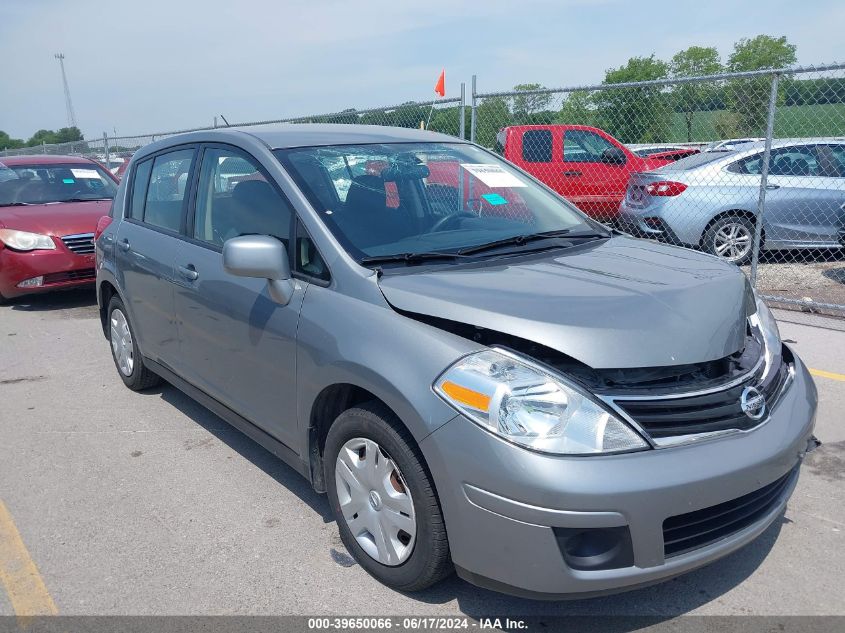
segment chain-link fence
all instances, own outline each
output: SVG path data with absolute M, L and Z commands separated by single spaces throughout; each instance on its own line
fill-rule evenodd
M 845 315 L 845 65 L 768 71 L 564 89 L 473 93 L 471 139 L 495 150 L 560 193 L 591 216 L 633 234 L 704 251 L 741 266 L 764 296 L 777 305 Z
M 499 153 L 561 194 L 589 215 L 637 235 L 708 252 L 740 266 L 772 304 L 845 316 L 845 64 L 566 88 L 478 93 L 474 77 L 469 96 L 461 84 L 461 97 L 284 119 L 233 124 L 240 127 L 281 123 L 350 123 L 421 127 L 472 140 Z M 0 156 L 38 153 L 84 155 L 100 161 L 120 175 L 135 150 L 151 142 L 189 129 L 148 135 L 113 137 L 0 152 Z

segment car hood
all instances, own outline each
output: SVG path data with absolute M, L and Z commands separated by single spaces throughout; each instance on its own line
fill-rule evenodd
M 100 217 L 109 213 L 112 200 L 98 200 L 96 201 L 73 202 L 23 206 L 5 207 L 0 207 L 0 224 L 7 228 L 55 236 L 61 236 L 85 233 L 93 233 Z
M 746 309 L 749 287 L 743 274 L 734 266 L 694 251 L 626 237 L 615 238 L 552 253 L 423 271 L 383 275 L 378 282 L 386 299 L 395 309 L 482 327 L 526 339 L 554 349 L 596 369 L 667 366 L 710 361 L 733 354 L 743 347 L 746 331 Z

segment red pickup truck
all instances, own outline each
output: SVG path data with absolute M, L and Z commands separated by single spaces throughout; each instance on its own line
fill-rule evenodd
M 558 124 L 554 125 L 522 125 L 502 128 L 497 136 L 497 150 L 508 160 L 548 185 L 592 217 L 605 221 L 615 221 L 631 174 L 650 170 L 672 162 L 669 158 L 640 157 L 603 130 L 591 126 Z

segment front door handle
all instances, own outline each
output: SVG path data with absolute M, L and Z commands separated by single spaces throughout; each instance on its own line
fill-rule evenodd
M 563 172 L 563 176 L 572 177 L 581 176 L 582 172 L 581 171 L 573 170 L 568 170 L 570 171 L 565 171 Z
M 127 239 L 123 238 L 118 244 L 119 248 L 124 252 L 128 252 L 130 248 L 130 243 Z
M 199 273 L 198 273 L 193 265 L 189 264 L 188 266 L 179 266 L 178 268 L 180 275 L 187 279 L 191 281 L 195 281 L 199 277 Z

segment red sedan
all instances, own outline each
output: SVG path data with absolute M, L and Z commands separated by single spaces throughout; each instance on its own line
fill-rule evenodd
M 21 156 L 0 158 L 0 301 L 25 294 L 70 288 L 95 282 L 93 237 L 99 218 L 108 213 L 117 188 L 117 179 L 96 162 L 81 157 L 59 156 Z

